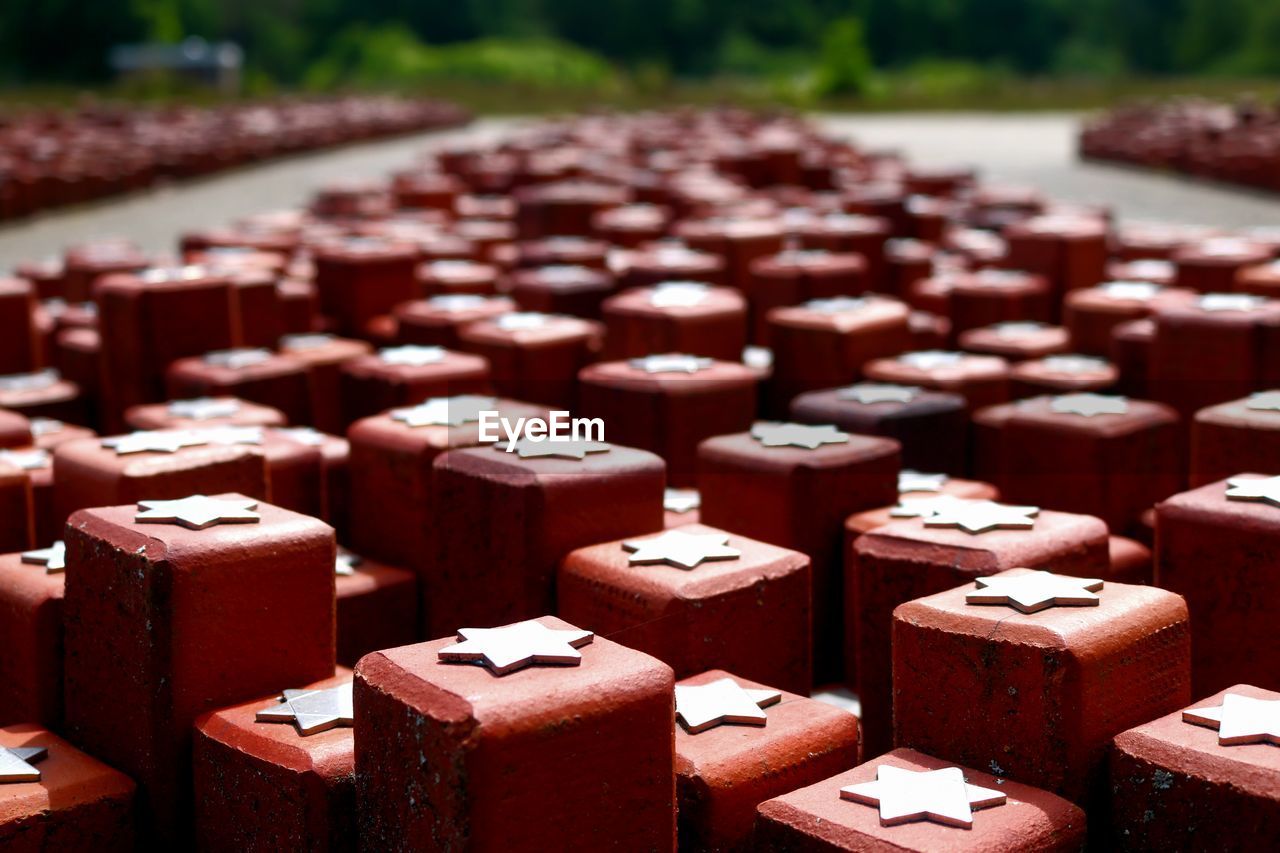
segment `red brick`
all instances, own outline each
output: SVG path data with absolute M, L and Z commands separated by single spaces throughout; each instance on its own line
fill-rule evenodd
M 730 288 L 708 287 L 695 305 L 654 305 L 655 287 L 644 287 L 625 291 L 606 299 L 601 307 L 607 333 L 605 340 L 605 357 L 612 359 L 639 357 L 657 353 L 679 352 L 731 361 L 740 360 L 747 338 L 747 304 L 739 292 Z

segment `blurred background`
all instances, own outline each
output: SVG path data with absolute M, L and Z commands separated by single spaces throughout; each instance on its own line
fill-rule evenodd
M 1178 93 L 1226 96 L 1248 91 L 1271 99 L 1280 67 L 1280 2 L 1270 0 L 623 0 L 0 0 L 0 93 L 6 101 L 59 101 L 85 93 L 142 99 L 203 98 L 378 89 L 441 95 L 478 111 L 524 113 L 598 105 L 626 106 L 727 101 L 847 110 L 1089 108 L 1136 97 Z

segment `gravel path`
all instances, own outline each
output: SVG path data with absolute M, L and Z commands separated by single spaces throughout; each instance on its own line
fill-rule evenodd
M 1073 114 L 959 114 L 827 115 L 818 119 L 834 134 L 850 137 L 869 147 L 898 149 L 920 163 L 974 165 L 990 180 L 1037 186 L 1055 198 L 1111 204 L 1123 218 L 1199 222 L 1223 225 L 1280 224 L 1280 199 L 1112 166 L 1079 163 L 1074 154 L 1074 134 L 1079 117 Z M 150 250 L 172 250 L 181 231 L 226 221 L 248 213 L 304 203 L 313 188 L 327 179 L 375 177 L 410 163 L 423 149 L 468 136 L 493 137 L 513 127 L 513 120 L 487 118 L 464 130 L 416 135 L 290 158 L 131 197 L 42 216 L 0 228 L 0 271 L 20 260 L 56 254 L 70 243 L 102 236 L 128 236 Z

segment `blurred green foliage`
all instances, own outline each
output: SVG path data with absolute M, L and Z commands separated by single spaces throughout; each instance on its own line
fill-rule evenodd
M 1280 75 L 1280 0 L 758 0 L 0 0 L 0 82 L 12 86 L 81 85 L 107 82 L 106 53 L 113 44 L 150 40 L 175 41 L 190 36 L 234 40 L 246 50 L 246 86 L 252 93 L 278 88 L 506 86 L 521 92 L 556 90 L 617 98 L 690 86 L 714 89 L 731 80 L 737 89 L 800 101 L 855 99 L 871 103 L 905 97 L 934 98 L 1000 89 L 1015 81 Z

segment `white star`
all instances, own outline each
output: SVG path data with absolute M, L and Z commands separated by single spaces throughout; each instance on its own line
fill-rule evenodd
M 209 442 L 204 435 L 194 430 L 154 430 L 152 431 L 138 431 L 122 436 L 104 438 L 101 442 L 104 447 L 113 448 L 118 455 L 123 455 L 142 452 L 153 452 L 174 453 L 185 447 L 205 445 Z
M 62 421 L 50 418 L 40 417 L 31 418 L 30 426 L 33 436 L 38 437 L 56 433 L 62 431 L 65 425 Z
M 15 783 L 40 781 L 41 773 L 32 765 L 47 757 L 47 749 L 43 747 L 0 747 L 0 783 Z
M 1227 480 L 1228 487 L 1225 496 L 1230 500 L 1253 502 L 1264 502 L 1276 506 L 1280 506 L 1280 475 L 1262 478 L 1231 478 Z
M 1246 407 L 1252 410 L 1263 411 L 1280 411 L 1280 390 L 1271 390 L 1273 391 L 1257 392 L 1251 395 L 1246 403 Z
M 339 576 L 353 576 L 356 572 L 356 568 L 363 563 L 363 558 L 346 549 L 339 546 L 336 551 L 335 566 L 335 574 Z
M 568 441 L 544 439 L 536 441 L 525 438 L 514 442 L 515 452 L 521 458 L 554 457 L 569 459 L 582 460 L 587 454 L 609 452 L 612 447 L 605 443 L 584 440 Z M 494 448 L 505 453 L 508 445 L 495 443 Z
M 1181 714 L 1184 722 L 1219 729 L 1218 745 L 1227 746 L 1261 743 L 1280 744 L 1280 700 L 1264 700 L 1228 692 L 1223 698 L 1221 705 L 1185 710 Z
M 1046 370 L 1059 373 L 1074 374 L 1093 372 L 1105 370 L 1111 365 L 1106 359 L 1074 354 L 1062 354 L 1046 356 L 1041 363 Z
M 866 298 L 841 296 L 821 299 L 813 299 L 803 303 L 801 307 L 807 310 L 826 315 L 839 314 L 860 311 L 868 305 Z
M 728 546 L 729 535 L 716 533 L 693 534 L 678 530 L 670 530 L 649 539 L 624 541 L 621 547 L 630 552 L 629 563 L 633 565 L 649 565 L 662 563 L 679 568 L 693 569 L 704 561 L 738 559 L 742 551 Z
M 449 313 L 454 313 L 483 307 L 488 301 L 486 297 L 476 294 L 439 294 L 429 298 L 428 301 L 433 307 Z
M 754 369 L 762 371 L 766 371 L 771 368 L 773 360 L 773 355 L 771 350 L 765 347 L 755 346 L 748 346 L 743 350 L 742 360 L 745 365 Z
M 822 425 L 814 426 L 802 424 L 773 422 L 759 422 L 752 427 L 751 435 L 765 447 L 781 447 L 790 446 L 812 450 L 826 444 L 841 444 L 849 442 L 849 435 L 836 429 L 834 425 Z
M 1054 397 L 1049 404 L 1054 413 L 1073 414 L 1090 418 L 1099 415 L 1122 415 L 1128 413 L 1128 401 L 1124 396 L 1104 395 L 1089 393 L 1077 393 Z
M 1154 283 L 1141 281 L 1114 281 L 1100 285 L 1098 289 L 1107 296 L 1112 298 L 1145 302 L 1149 301 L 1159 294 L 1162 288 Z
M 890 508 L 889 515 L 894 518 L 926 518 L 931 517 L 956 505 L 967 503 L 967 499 L 958 498 L 948 494 L 932 494 L 927 496 L 915 497 L 900 497 L 898 504 Z
M 279 704 L 269 706 L 256 712 L 255 721 L 265 723 L 293 723 L 301 735 L 305 736 L 329 730 L 341 726 L 351 727 L 354 723 L 353 698 L 353 682 L 348 682 L 334 687 L 310 690 L 284 690 Z
M 1199 297 L 1198 304 L 1201 310 L 1209 312 L 1242 311 L 1250 311 L 1261 306 L 1267 301 L 1263 298 L 1252 294 L 1242 293 L 1208 293 Z
M 0 391 L 7 392 L 19 392 L 41 390 L 56 384 L 60 379 L 60 374 L 56 369 L 48 368 L 43 370 L 29 373 L 0 376 Z
M 693 489 L 679 489 L 667 488 L 664 492 L 664 507 L 666 511 L 683 514 L 698 509 L 700 505 L 700 493 Z
M 919 394 L 921 389 L 915 386 L 881 383 L 859 383 L 840 389 L 836 395 L 841 399 L 850 399 L 862 404 L 874 404 L 884 402 L 908 403 Z
M 207 420 L 234 417 L 240 410 L 240 404 L 235 398 L 216 398 L 203 397 L 186 400 L 171 401 L 167 407 L 167 411 L 170 416 L 194 420 Z
M 496 323 L 499 328 L 505 330 L 524 330 L 542 328 L 550 322 L 552 315 L 535 312 L 515 312 L 501 315 L 497 318 Z
M 703 685 L 675 685 L 676 715 L 688 733 L 695 734 L 727 723 L 762 726 L 767 724 L 767 714 L 761 709 L 777 703 L 782 699 L 780 691 L 747 689 L 738 684 L 734 679 L 725 677 Z
M 581 654 L 577 649 L 592 642 L 594 635 L 591 631 L 550 629 L 533 619 L 502 627 L 486 629 L 466 628 L 457 631 L 461 642 L 439 649 L 438 654 L 440 661 L 478 663 L 486 666 L 496 675 L 503 675 L 531 665 L 580 665 Z
M 1031 529 L 1034 525 L 1034 518 L 1039 512 L 1039 507 L 1007 505 L 983 500 L 958 502 L 943 508 L 924 520 L 924 526 L 935 528 L 960 528 L 971 534 L 978 534 L 995 529 Z
M 922 371 L 929 371 L 945 367 L 955 367 L 963 362 L 965 355 L 959 352 L 935 350 L 927 350 L 901 354 L 896 359 L 901 363 Z
M 311 427 L 290 427 L 288 428 L 275 428 L 274 433 L 287 439 L 308 446 L 322 446 L 326 440 L 326 435 Z
M 707 297 L 709 289 L 707 285 L 695 282 L 680 282 L 672 281 L 658 284 L 650 294 L 650 304 L 655 307 L 689 307 L 701 304 Z
M 1003 338 L 1017 337 L 1037 333 L 1048 328 L 1047 324 L 1035 321 L 1008 321 L 995 324 L 990 328 L 996 335 Z
M 939 492 L 947 484 L 949 477 L 944 473 L 924 473 L 909 469 L 902 469 L 898 477 L 898 493 L 915 492 Z
M 271 358 L 272 354 L 269 350 L 262 348 L 242 348 L 209 352 L 204 357 L 205 363 L 233 370 L 238 370 L 263 363 Z
M 932 771 L 914 771 L 880 764 L 877 768 L 877 781 L 840 788 L 840 798 L 879 807 L 880 825 L 887 826 L 922 820 L 930 820 L 940 824 L 968 829 L 973 826 L 972 810 L 1002 805 L 1007 801 L 1005 795 L 998 791 L 966 783 L 962 770 L 955 766 Z
M 204 443 L 223 445 L 235 445 L 239 444 L 260 445 L 263 440 L 263 428 L 259 426 L 214 426 L 193 430 L 194 434 L 204 439 Z
M 388 364 L 419 367 L 441 362 L 445 357 L 445 351 L 442 347 L 434 346 L 407 345 L 396 347 L 384 348 L 379 351 L 379 356 L 383 362 Z
M 437 426 L 460 426 L 469 422 L 478 422 L 482 411 L 495 410 L 496 398 L 476 395 L 459 395 L 451 397 L 432 398 L 413 407 L 393 409 L 390 413 L 391 418 L 410 427 Z
M 693 374 L 705 369 L 709 369 L 714 363 L 714 359 L 684 354 L 662 354 L 647 356 L 643 358 L 629 359 L 628 364 L 631 368 L 651 374 L 666 373 L 682 373 Z
M 262 517 L 254 511 L 258 505 L 256 501 L 245 499 L 220 499 L 198 494 L 176 500 L 146 500 L 138 502 L 139 513 L 134 518 L 135 523 L 170 523 L 197 530 L 223 523 L 258 523 Z
M 283 349 L 296 350 L 316 349 L 330 344 L 336 339 L 334 335 L 327 333 L 305 333 L 283 336 L 280 340 L 280 345 Z
M 36 470 L 49 467 L 51 460 L 48 451 L 41 449 L 20 450 L 0 449 L 0 461 L 24 470 Z
M 65 554 L 65 544 L 63 540 L 56 540 L 50 547 L 22 552 L 20 556 L 21 562 L 25 564 L 44 566 L 47 574 L 56 574 L 64 572 L 66 567 Z
M 1100 598 L 1095 593 L 1104 587 L 1101 579 L 1068 577 L 1045 571 L 1036 571 L 1031 573 L 1007 577 L 995 576 L 975 579 L 975 591 L 966 594 L 966 605 L 1006 605 L 1025 613 L 1033 613 L 1056 606 L 1099 606 Z

